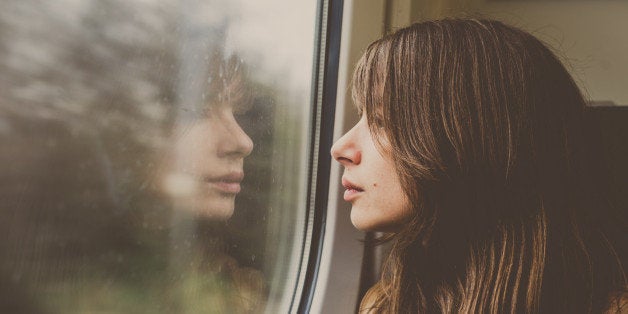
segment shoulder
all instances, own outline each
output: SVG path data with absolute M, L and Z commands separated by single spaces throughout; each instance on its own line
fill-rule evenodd
M 265 304 L 266 287 L 264 275 L 261 271 L 250 267 L 241 266 L 235 258 L 226 254 L 215 254 L 213 263 L 215 270 L 227 279 L 231 289 L 228 289 L 231 303 L 237 306 L 238 312 L 251 313 L 260 308 L 264 308 Z
M 370 288 L 362 299 L 360 303 L 359 314 L 374 314 L 380 312 L 378 309 L 380 305 L 381 297 L 383 291 L 379 282 Z
M 611 298 L 609 307 L 605 313 L 606 314 L 628 314 L 628 292 L 623 292 L 615 295 Z

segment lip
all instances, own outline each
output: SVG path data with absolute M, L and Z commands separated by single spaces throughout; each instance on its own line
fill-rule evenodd
M 241 186 L 240 184 L 244 176 L 243 172 L 232 172 L 227 174 L 219 176 L 204 176 L 203 181 L 208 183 L 211 186 L 221 192 L 227 194 L 238 194 L 241 190 Z
M 342 185 L 345 189 L 344 195 L 344 200 L 350 202 L 354 200 L 358 197 L 361 196 L 359 195 L 365 191 L 359 186 L 353 183 L 347 179 L 343 177 L 342 180 Z

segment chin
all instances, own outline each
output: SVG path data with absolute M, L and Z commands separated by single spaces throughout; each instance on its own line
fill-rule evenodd
M 351 216 L 351 221 L 354 227 L 359 230 L 364 231 L 379 231 L 380 225 L 379 221 L 376 219 L 370 218 L 360 214 L 353 214 L 357 211 L 353 210 L 352 209 Z
M 359 230 L 363 231 L 374 232 L 394 232 L 399 230 L 401 226 L 399 222 L 394 220 L 389 219 L 389 217 L 370 217 L 362 213 L 355 209 L 352 209 L 351 214 L 351 221 L 354 227 Z
M 198 216 L 214 220 L 225 220 L 230 219 L 234 212 L 235 202 L 235 196 L 233 198 L 222 200 L 209 201 L 199 205 L 195 211 Z
M 228 197 L 212 199 L 202 198 L 194 198 L 178 200 L 175 204 L 175 209 L 187 212 L 199 218 L 220 221 L 230 219 L 234 212 L 235 202 L 235 196 L 233 197 Z

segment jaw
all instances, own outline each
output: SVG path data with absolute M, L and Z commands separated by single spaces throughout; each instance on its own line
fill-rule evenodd
M 359 200 L 356 200 L 352 205 L 350 216 L 351 221 L 355 228 L 362 231 L 389 232 L 395 232 L 400 230 L 400 229 L 407 220 L 407 216 L 405 212 L 400 213 L 400 215 L 395 215 L 381 208 L 369 207 L 360 206 Z
M 226 220 L 233 216 L 235 204 L 235 195 L 233 194 L 226 195 L 219 193 L 211 193 L 203 195 L 197 195 L 178 199 L 175 203 L 175 208 L 179 210 L 191 213 L 195 216 L 215 220 Z

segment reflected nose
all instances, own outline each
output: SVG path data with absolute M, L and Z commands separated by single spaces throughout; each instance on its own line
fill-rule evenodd
M 254 145 L 252 140 L 245 132 L 234 118 L 233 118 L 227 129 L 226 135 L 221 146 L 220 153 L 222 157 L 229 156 L 240 157 L 244 157 L 248 156 L 252 152 Z
M 355 126 L 334 143 L 331 150 L 331 154 L 334 159 L 346 167 L 352 165 L 358 165 L 361 161 L 361 153 L 359 149 L 355 140 L 354 136 Z

